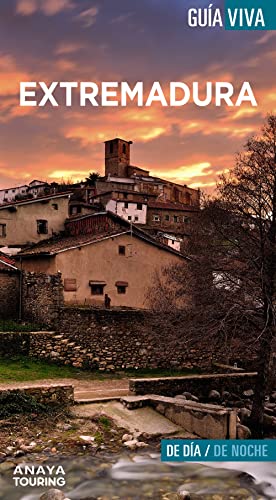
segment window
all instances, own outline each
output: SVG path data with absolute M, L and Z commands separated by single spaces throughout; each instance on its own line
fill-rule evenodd
M 125 255 L 126 253 L 126 247 L 121 245 L 118 247 L 118 251 L 119 255 Z
M 142 210 L 143 208 L 143 207 L 142 203 L 137 203 L 137 210 Z
M 104 294 L 104 290 L 105 284 L 95 284 L 95 283 L 90 285 L 91 287 L 91 294 L 99 296 Z
M 104 281 L 90 280 L 89 283 L 89 285 L 91 289 L 91 295 L 98 296 L 100 296 L 104 295 L 104 289 L 106 285 L 106 282 Z
M 53 203 L 52 206 L 52 207 L 54 210 L 58 210 L 58 208 L 59 208 L 57 203 Z
M 128 216 L 128 220 L 131 221 L 132 221 L 132 216 Z
M 114 153 L 113 152 L 113 142 L 111 142 L 110 145 L 110 154 Z
M 153 221 L 155 222 L 159 222 L 160 220 L 160 216 L 158 214 L 154 214 L 156 215 L 153 215 Z
M 177 216 L 172 217 L 174 218 L 174 222 L 177 223 L 179 222 L 179 217 Z
M 124 208 L 128 208 L 129 206 L 128 202 L 125 202 L 124 204 Z
M 48 234 L 48 221 L 46 220 L 37 220 L 37 230 L 38 234 Z
M 170 221 L 170 217 L 167 213 L 167 215 L 165 215 L 165 221 Z
M 0 237 L 6 237 L 6 224 L 0 224 Z
M 127 289 L 128 285 L 128 283 L 126 282 L 121 281 L 123 282 L 121 282 L 119 281 L 115 283 L 115 284 L 117 288 L 117 293 L 120 294 L 126 294 Z
M 139 221 L 139 217 L 137 216 L 136 215 L 134 220 L 137 221 L 135 222 Z
M 188 217 L 184 216 L 183 218 L 183 222 L 187 224 L 190 224 L 191 219 Z
M 77 281 L 78 280 L 74 279 L 65 278 L 64 281 L 64 291 L 70 292 L 77 291 Z
M 126 146 L 124 143 L 122 149 L 123 154 L 126 154 Z
M 81 207 L 80 205 L 78 206 L 72 206 L 70 207 L 70 211 L 71 215 L 75 215 L 79 213 L 81 213 Z

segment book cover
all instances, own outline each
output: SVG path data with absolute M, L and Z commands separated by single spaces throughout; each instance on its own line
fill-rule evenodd
M 276 6 L 269 0 L 133 0 L 0 0 L 0 500 L 244 500 L 276 499 L 276 384 L 275 303 L 276 264 L 276 97 L 275 76 Z

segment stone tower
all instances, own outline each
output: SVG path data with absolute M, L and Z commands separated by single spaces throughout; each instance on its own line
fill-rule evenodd
M 119 177 L 128 177 L 128 167 L 130 164 L 130 147 L 133 141 L 126 141 L 119 138 L 112 139 L 114 140 L 105 141 L 105 175 L 108 176 L 109 175 Z

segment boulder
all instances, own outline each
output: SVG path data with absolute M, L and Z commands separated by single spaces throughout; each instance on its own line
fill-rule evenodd
M 175 399 L 178 399 L 187 400 L 186 396 L 185 396 L 182 394 L 178 395 L 177 396 L 176 394 Z
M 133 436 L 129 434 L 124 434 L 122 437 L 122 442 L 125 442 L 133 440 Z
M 181 500 L 191 500 L 191 497 L 189 492 L 185 490 L 179 490 L 177 494 L 178 499 Z
M 237 439 L 250 439 L 251 435 L 251 432 L 249 428 L 241 424 L 237 424 Z
M 242 423 L 247 420 L 250 417 L 251 411 L 247 408 L 244 407 L 240 409 L 239 414 L 240 419 Z
M 95 441 L 95 437 L 86 435 L 80 435 L 79 438 L 81 440 L 88 444 L 89 444 Z
M 208 397 L 210 400 L 217 401 L 221 399 L 221 395 L 220 395 L 219 391 L 215 390 L 211 390 L 209 393 Z
M 43 494 L 40 496 L 40 500 L 66 500 L 66 497 L 64 493 L 60 490 L 54 489 L 52 489 L 47 492 Z
M 138 442 L 136 444 L 137 449 L 138 448 L 144 448 L 149 446 L 148 444 L 142 441 Z
M 270 415 L 264 414 L 264 423 L 265 427 L 275 429 L 276 427 L 276 419 L 275 417 Z
M 222 398 L 225 400 L 229 400 L 231 397 L 231 393 L 228 391 L 223 391 L 222 394 Z
M 270 409 L 273 410 L 276 408 L 276 404 L 275 403 L 271 403 L 267 402 L 269 403 L 265 403 L 265 407 Z
M 184 392 L 182 395 L 186 397 L 187 400 L 191 400 L 192 398 L 192 394 L 189 392 Z
M 253 389 L 247 389 L 249 390 L 245 390 L 243 393 L 243 396 L 247 398 L 252 398 L 254 396 L 254 392 Z
M 125 446 L 130 449 L 136 449 L 138 442 L 138 440 L 136 439 L 132 439 L 132 440 L 124 442 L 124 446 Z

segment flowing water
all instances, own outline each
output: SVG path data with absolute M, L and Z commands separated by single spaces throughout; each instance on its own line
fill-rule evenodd
M 231 494 L 236 498 L 245 500 L 276 499 L 276 470 L 275 463 L 218 463 L 214 464 L 186 463 L 167 464 L 160 461 L 159 455 L 153 453 L 141 454 L 125 454 L 119 456 L 112 455 L 104 457 L 79 457 L 61 460 L 56 465 L 62 465 L 66 474 L 66 485 L 63 490 L 71 500 L 88 500 L 100 497 L 105 500 L 114 500 L 171 499 L 176 498 L 176 492 L 181 488 L 207 499 L 216 498 L 231 498 Z M 13 470 L 2 472 L 0 479 L 0 500 L 38 500 L 42 492 L 44 492 L 49 488 L 15 487 L 12 477 Z

